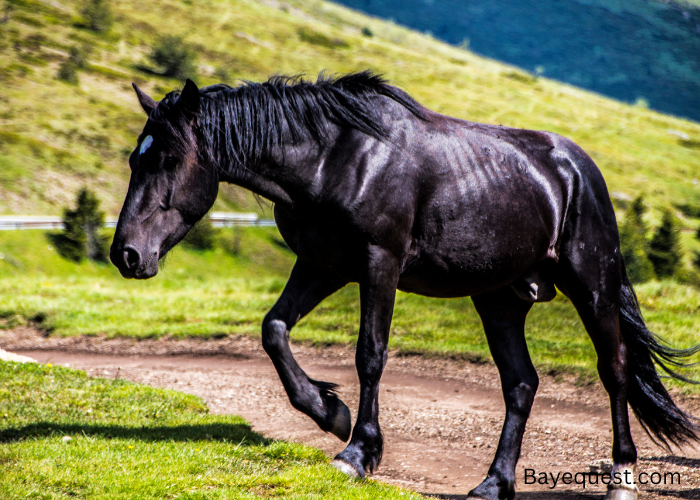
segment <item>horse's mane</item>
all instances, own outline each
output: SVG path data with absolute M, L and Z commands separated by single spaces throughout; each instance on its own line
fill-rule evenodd
M 221 167 L 232 166 L 255 166 L 274 148 L 282 144 L 285 126 L 295 142 L 308 135 L 322 143 L 327 137 L 330 125 L 335 124 L 353 128 L 378 139 L 385 139 L 388 134 L 376 109 L 375 95 L 385 96 L 397 102 L 421 119 L 427 119 L 426 110 L 405 92 L 388 84 L 383 78 L 369 71 L 332 78 L 321 74 L 315 84 L 300 77 L 276 76 L 263 83 L 246 82 L 236 87 L 220 84 L 200 88 L 200 108 L 197 114 L 188 116 L 177 103 L 181 92 L 173 91 L 166 95 L 150 116 L 152 134 L 160 136 L 172 148 L 182 154 L 189 152 L 195 143 L 190 123 L 196 119 L 195 135 L 201 146 L 198 152 Z

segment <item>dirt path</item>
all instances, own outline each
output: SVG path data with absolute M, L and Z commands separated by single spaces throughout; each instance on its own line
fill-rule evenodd
M 504 410 L 496 367 L 445 360 L 390 356 L 380 391 L 381 423 L 385 436 L 385 456 L 375 479 L 398 484 L 423 493 L 439 494 L 444 498 L 461 498 L 485 476 L 497 444 Z M 303 442 L 321 448 L 331 456 L 343 449 L 343 443 L 319 430 L 311 420 L 291 408 L 273 367 L 256 340 L 244 337 L 212 341 L 181 340 L 137 341 L 126 339 L 106 340 L 94 337 L 70 338 L 45 338 L 30 330 L 23 329 L 0 333 L 0 347 L 45 362 L 74 366 L 98 377 L 120 377 L 154 386 L 170 388 L 201 396 L 215 413 L 237 413 L 251 422 L 254 429 L 272 437 Z M 517 475 L 520 500 L 602 498 L 604 487 L 577 486 L 525 485 L 525 468 L 543 472 L 588 472 L 592 461 L 609 457 L 611 437 L 607 398 L 599 385 L 581 388 L 568 381 L 555 382 L 551 377 L 543 377 L 525 438 Z M 640 454 L 639 472 L 679 472 L 682 486 L 665 484 L 642 486 L 641 498 L 700 498 L 700 449 L 686 449 L 673 456 L 654 446 L 635 422 L 633 430 Z M 312 378 L 340 383 L 340 396 L 353 411 L 357 406 L 358 383 L 354 367 L 354 350 L 344 347 L 316 348 L 294 345 L 295 355 Z M 686 399 L 683 404 L 700 414 L 698 401 Z

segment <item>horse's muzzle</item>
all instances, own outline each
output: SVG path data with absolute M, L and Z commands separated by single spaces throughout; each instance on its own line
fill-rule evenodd
M 112 246 L 110 253 L 110 260 L 118 269 L 124 278 L 146 279 L 154 276 L 158 273 L 157 262 L 157 255 L 150 255 L 144 260 L 141 252 L 131 246 L 118 247 Z M 155 269 L 151 269 L 153 266 L 155 260 Z

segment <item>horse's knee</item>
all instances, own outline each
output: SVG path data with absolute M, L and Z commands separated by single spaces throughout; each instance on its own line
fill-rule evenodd
M 286 323 L 279 319 L 274 319 L 268 314 L 263 321 L 262 328 L 262 344 L 264 349 L 269 356 L 274 357 L 280 354 L 288 343 L 288 331 Z
M 522 382 L 513 388 L 507 395 L 508 410 L 513 411 L 519 415 L 528 416 L 534 402 L 534 398 L 538 387 L 539 381 L 537 377 L 535 378 L 526 382 Z

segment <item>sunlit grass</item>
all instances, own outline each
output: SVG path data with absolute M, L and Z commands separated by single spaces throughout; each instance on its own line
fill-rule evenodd
M 413 493 L 369 480 L 360 481 L 349 478 L 328 465 L 328 459 L 321 451 L 302 445 L 267 439 L 251 430 L 247 422 L 236 416 L 209 415 L 207 407 L 196 397 L 169 390 L 156 389 L 119 380 L 89 378 L 83 372 L 47 365 L 0 362 L 0 497 L 7 500 L 25 498 L 50 499 L 84 498 L 99 499 L 160 499 L 165 498 L 208 499 L 244 499 L 274 496 L 297 499 L 345 498 L 350 499 L 398 498 L 419 498 Z
M 4 257 L 0 262 L 0 325 L 6 328 L 29 323 L 53 335 L 96 335 L 158 338 L 162 336 L 212 338 L 234 335 L 260 336 L 260 326 L 267 311 L 273 306 L 284 286 L 293 262 L 293 254 L 277 245 L 274 229 L 243 229 L 241 252 L 235 256 L 218 249 L 206 252 L 197 252 L 178 248 L 158 277 L 145 281 L 124 280 L 112 266 L 85 263 L 74 264 L 64 260 L 47 247 L 45 235 L 38 231 L 3 232 L 0 236 L 0 252 Z M 480 320 L 470 299 L 434 299 L 398 292 L 389 347 L 407 354 L 440 355 L 479 361 L 489 360 L 490 356 Z M 533 359 L 539 371 L 576 374 L 586 381 L 595 377 L 596 354 L 575 310 L 566 298 L 560 295 L 551 303 L 535 304 L 528 317 L 526 334 Z M 668 281 L 653 282 L 636 287 L 648 325 L 674 346 L 688 347 L 698 343 L 700 328 L 700 290 Z M 324 301 L 294 328 L 291 336 L 294 341 L 319 345 L 356 343 L 359 325 L 359 290 L 357 285 L 349 285 Z M 700 378 L 700 366 L 687 372 Z

